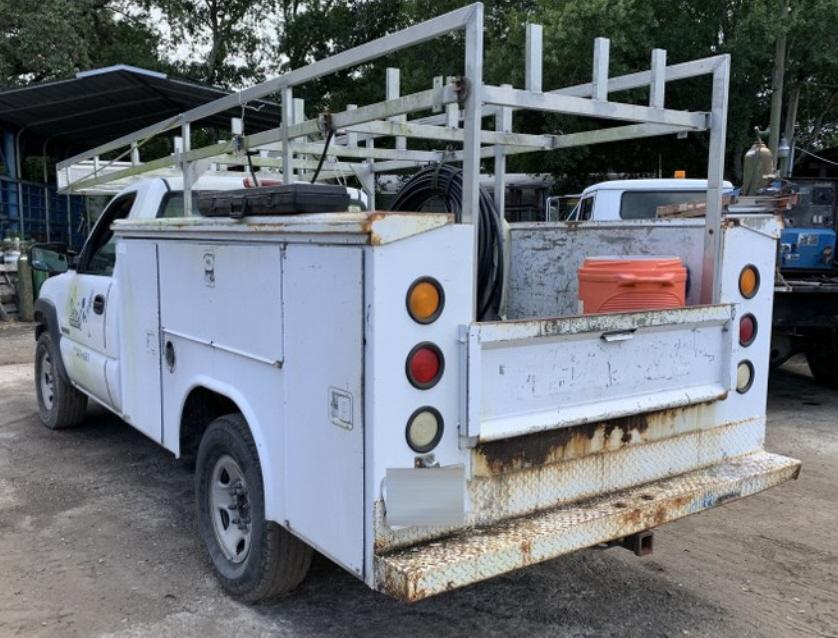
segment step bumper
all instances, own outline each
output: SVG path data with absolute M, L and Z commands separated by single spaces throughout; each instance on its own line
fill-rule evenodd
M 475 529 L 447 538 L 377 556 L 375 560 L 376 589 L 406 602 L 412 602 L 582 549 L 649 529 L 732 500 L 751 495 L 798 477 L 801 464 L 799 460 L 760 451 L 699 470 L 577 503 Z

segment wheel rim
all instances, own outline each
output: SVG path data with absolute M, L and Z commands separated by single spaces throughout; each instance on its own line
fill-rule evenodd
M 42 352 L 39 369 L 39 380 L 41 400 L 47 411 L 51 411 L 54 403 L 54 376 L 51 359 L 48 351 Z
M 222 455 L 217 461 L 211 474 L 210 510 L 214 533 L 219 546 L 227 559 L 234 563 L 241 563 L 246 559 L 250 549 L 252 529 L 247 485 L 244 474 L 237 462 L 230 455 Z

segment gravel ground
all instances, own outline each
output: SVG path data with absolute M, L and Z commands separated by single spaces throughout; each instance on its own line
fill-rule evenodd
M 0 636 L 391 636 L 509 636 L 838 636 L 838 393 L 814 385 L 803 363 L 793 362 L 771 378 L 767 448 L 802 459 L 805 465 L 798 481 L 666 526 L 656 532 L 655 554 L 641 559 L 619 549 L 585 551 L 408 606 L 373 592 L 324 558 L 318 558 L 301 590 L 273 604 L 247 608 L 227 598 L 217 586 L 194 530 L 192 476 L 185 465 L 103 410 L 91 409 L 88 423 L 73 431 L 51 432 L 39 425 L 32 381 L 33 340 L 29 326 L 0 327 Z

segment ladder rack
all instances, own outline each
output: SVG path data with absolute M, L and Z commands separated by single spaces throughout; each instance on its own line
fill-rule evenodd
M 190 213 L 192 185 L 202 175 L 228 165 L 248 165 L 247 151 L 259 151 L 250 161 L 261 170 L 281 171 L 285 183 L 308 179 L 326 145 L 325 138 L 333 134 L 320 180 L 356 177 L 374 208 L 375 174 L 403 170 L 441 161 L 463 163 L 463 223 L 472 223 L 477 234 L 480 161 L 494 160 L 495 204 L 503 214 L 507 155 L 557 150 L 578 146 L 696 131 L 709 131 L 708 180 L 701 301 L 714 304 L 719 298 L 720 227 L 730 56 L 720 55 L 668 66 L 665 49 L 652 50 L 649 70 L 609 78 L 609 39 L 594 39 L 592 80 L 588 83 L 546 91 L 542 89 L 542 26 L 526 25 L 525 88 L 483 83 L 483 5 L 478 2 L 321 60 L 195 108 L 62 161 L 57 166 L 59 186 L 66 192 L 104 191 L 152 175 L 182 175 L 185 213 Z M 398 69 L 387 69 L 386 100 L 366 105 L 347 105 L 344 110 L 306 119 L 303 102 L 292 95 L 295 87 L 336 72 L 370 62 L 409 47 L 459 31 L 465 31 L 465 56 L 462 75 L 434 78 L 432 88 L 400 96 Z M 190 126 L 202 119 L 277 93 L 281 97 L 282 122 L 275 128 L 244 136 L 240 122 L 232 121 L 230 140 L 194 149 L 190 145 Z M 621 125 L 568 134 L 514 132 L 513 113 L 519 110 L 532 110 L 619 121 Z M 667 82 L 712 74 L 711 111 L 699 112 L 669 109 L 664 106 Z M 175 130 L 180 132 L 174 155 L 140 162 L 140 149 L 150 138 Z M 610 94 L 648 86 L 648 105 L 611 101 Z M 430 151 L 410 148 L 409 140 L 437 141 L 445 148 Z M 375 146 L 386 138 L 394 140 L 387 146 Z M 407 119 L 411 115 L 429 111 L 433 114 Z M 492 128 L 482 127 L 486 118 L 492 119 Z

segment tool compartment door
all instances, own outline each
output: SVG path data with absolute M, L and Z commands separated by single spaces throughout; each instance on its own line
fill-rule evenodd
M 724 398 L 734 383 L 731 359 L 733 306 L 728 304 L 653 311 L 524 321 L 473 323 L 463 328 L 467 390 L 463 418 L 468 436 L 482 441 L 496 439 Z

